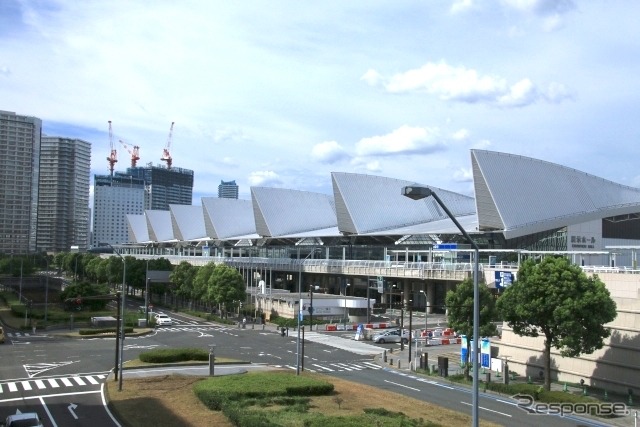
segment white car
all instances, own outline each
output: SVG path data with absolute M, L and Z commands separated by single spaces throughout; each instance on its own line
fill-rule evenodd
M 3 426 L 8 427 L 42 427 L 43 424 L 38 414 L 34 412 L 28 413 L 23 413 L 11 415 L 8 416 Z
M 161 326 L 168 325 L 172 325 L 172 320 L 168 315 L 159 313 L 155 315 L 155 317 L 156 325 Z
M 372 337 L 373 342 L 382 344 L 387 343 L 400 343 L 401 341 L 404 343 L 408 343 L 410 336 L 409 332 L 407 330 L 403 330 L 402 337 L 399 330 L 387 330 L 387 331 L 377 334 Z

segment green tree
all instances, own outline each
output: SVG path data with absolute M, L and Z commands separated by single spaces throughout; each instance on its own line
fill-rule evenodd
M 173 271 L 170 275 L 170 280 L 176 287 L 176 295 L 183 298 L 191 298 L 193 291 L 194 282 L 197 271 L 198 268 L 186 261 L 182 261 Z
M 215 265 L 213 272 L 209 278 L 209 282 L 207 300 L 224 306 L 226 312 L 230 308 L 234 307 L 236 302 L 244 301 L 246 297 L 246 293 L 245 284 L 242 276 L 235 268 L 222 264 Z
M 467 278 L 454 289 L 449 291 L 446 295 L 445 301 L 448 312 L 448 325 L 455 331 L 467 337 L 467 359 L 465 362 L 465 377 L 469 380 L 469 370 L 471 363 L 471 343 L 473 335 L 474 303 L 474 284 L 472 278 Z M 493 321 L 497 316 L 497 312 L 494 298 L 485 283 L 479 283 L 480 309 L 479 329 L 480 337 L 493 336 L 497 334 L 497 328 Z M 475 347 L 479 348 L 479 343 L 475 343 Z
M 597 276 L 587 277 L 580 267 L 569 263 L 567 259 L 560 257 L 548 257 L 537 263 L 530 259 L 521 264 L 516 281 L 508 287 L 498 301 L 498 308 L 507 323 L 516 335 L 535 337 L 544 335 L 544 365 L 545 389 L 550 391 L 551 375 L 551 347 L 557 348 L 563 357 L 576 357 L 582 354 L 589 354 L 603 347 L 604 341 L 610 334 L 610 330 L 603 325 L 616 319 L 616 305 L 602 281 Z
M 195 275 L 192 292 L 191 298 L 195 300 L 201 299 L 205 299 L 208 293 L 209 281 L 210 276 L 212 275 L 215 268 L 215 263 L 211 262 L 203 266 L 199 267 Z

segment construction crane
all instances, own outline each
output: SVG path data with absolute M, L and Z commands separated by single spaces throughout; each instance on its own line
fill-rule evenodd
M 171 169 L 172 163 L 172 158 L 170 152 L 170 148 L 172 140 L 172 136 L 174 124 L 176 122 L 172 122 L 170 128 L 170 130 L 166 146 L 163 150 L 163 155 L 162 153 L 161 161 L 165 161 L 167 164 L 167 169 Z
M 113 138 L 112 127 L 112 123 L 109 119 L 108 124 L 109 122 L 109 137 L 110 149 L 110 153 L 109 157 L 105 158 L 108 160 L 110 175 L 113 176 L 114 168 L 116 162 L 117 164 L 117 152 L 115 148 L 114 149 Z
M 129 148 L 129 147 L 123 140 L 119 140 L 119 141 L 128 152 L 130 153 L 131 157 L 131 167 L 135 169 L 138 160 L 140 160 L 139 151 L 140 146 L 133 146 L 133 149 Z

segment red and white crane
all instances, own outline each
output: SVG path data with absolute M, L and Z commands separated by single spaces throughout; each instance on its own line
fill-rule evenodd
M 117 152 L 115 148 L 114 149 L 113 138 L 112 127 L 112 123 L 109 119 L 108 124 L 109 122 L 109 133 L 110 153 L 109 155 L 106 159 L 108 160 L 109 168 L 110 175 L 113 176 L 114 167 L 118 160 L 117 159 Z
M 167 169 L 171 169 L 172 163 L 172 158 L 170 152 L 170 148 L 172 140 L 172 136 L 174 124 L 176 122 L 172 122 L 171 125 L 169 134 L 167 142 L 162 154 L 161 161 L 165 161 L 167 164 Z
M 131 168 L 135 168 L 137 164 L 137 161 L 140 160 L 139 151 L 140 146 L 133 146 L 133 149 L 129 148 L 129 147 L 123 140 L 119 140 L 119 141 L 128 152 L 130 153 L 131 157 Z

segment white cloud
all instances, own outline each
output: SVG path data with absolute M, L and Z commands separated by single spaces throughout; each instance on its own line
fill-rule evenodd
M 388 134 L 364 138 L 355 145 L 357 156 L 367 156 L 380 155 L 384 156 L 413 154 L 420 153 L 425 154 L 430 153 L 444 149 L 444 145 L 440 137 L 440 130 L 420 127 L 413 127 L 404 125 Z
M 2 75 L 9 76 L 11 73 L 9 67 L 5 66 L 1 66 L 3 67 L 0 67 L 0 75 Z
M 453 175 L 453 179 L 457 182 L 473 182 L 473 178 L 472 169 L 461 168 L 457 170 L 456 170 Z
M 466 129 L 458 129 L 460 130 L 454 132 L 451 137 L 453 140 L 458 141 L 462 141 L 467 140 L 470 136 L 470 132 Z
M 501 107 L 520 107 L 532 104 L 540 100 L 551 100 L 544 93 L 540 93 L 532 81 L 526 78 L 511 85 L 502 77 L 487 75 L 481 75 L 475 70 L 462 67 L 453 67 L 442 61 L 438 63 L 428 63 L 419 68 L 397 74 L 386 80 L 382 79 L 380 81 L 389 93 L 424 92 L 437 96 L 443 100 L 470 103 L 485 103 Z M 559 102 L 566 98 L 567 89 L 559 83 L 554 83 L 552 87 L 553 102 Z
M 283 181 L 277 173 L 273 171 L 255 171 L 250 173 L 248 180 L 250 186 L 257 186 L 274 187 L 282 185 Z
M 349 158 L 350 156 L 346 151 L 338 142 L 334 141 L 326 141 L 313 146 L 311 152 L 311 156 L 317 161 L 324 163 L 332 164 Z
M 372 69 L 369 69 L 361 78 L 361 80 L 365 81 L 367 83 L 372 86 L 377 86 L 380 81 L 382 77 L 378 72 Z
M 451 14 L 455 14 L 465 12 L 471 9 L 475 6 L 474 1 L 475 0 L 458 0 L 454 1 L 450 9 Z

